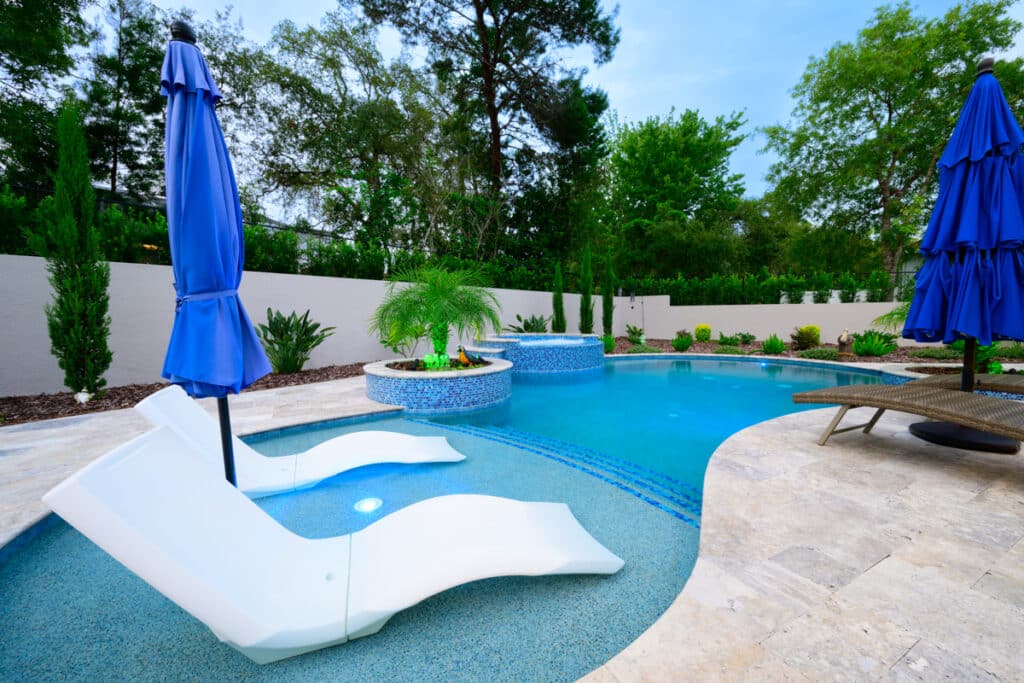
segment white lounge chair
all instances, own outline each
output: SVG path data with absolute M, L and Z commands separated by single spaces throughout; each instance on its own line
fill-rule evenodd
M 310 487 L 325 479 L 345 471 L 366 465 L 386 463 L 414 464 L 461 461 L 466 457 L 453 448 L 443 436 L 417 436 L 381 430 L 365 430 L 335 437 L 301 453 L 277 457 L 264 456 L 236 437 L 232 439 L 238 487 L 249 496 L 255 497 Z M 172 385 L 149 396 L 134 407 L 154 425 L 170 427 L 206 457 L 212 467 L 223 471 L 222 446 L 218 422 L 176 385 Z
M 591 573 L 612 574 L 624 563 L 585 531 L 565 504 L 524 502 L 482 495 L 451 495 L 428 499 L 403 508 L 350 535 L 316 540 L 303 538 L 282 527 L 240 491 L 212 472 L 207 463 L 174 430 L 160 427 L 106 454 L 47 493 L 42 500 L 65 520 L 149 584 L 209 627 L 217 637 L 258 663 L 267 663 L 377 632 L 393 614 L 439 592 L 467 582 L 495 576 Z

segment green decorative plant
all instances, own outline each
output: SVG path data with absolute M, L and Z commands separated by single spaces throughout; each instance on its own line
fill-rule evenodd
M 278 311 L 267 308 L 267 323 L 257 324 L 257 333 L 263 345 L 275 373 L 287 374 L 301 371 L 308 360 L 313 349 L 320 345 L 325 339 L 333 334 L 335 327 L 320 328 L 320 324 L 309 319 L 309 309 L 301 317 L 294 311 L 287 316 Z
M 832 291 L 832 276 L 827 273 L 819 273 L 814 274 L 811 279 L 813 303 L 820 304 L 828 303 L 831 297 Z
M 756 335 L 748 332 L 739 332 L 734 335 L 738 338 L 741 345 L 749 345 L 753 343 L 756 339 Z
M 695 326 L 694 335 L 695 341 L 702 343 L 708 343 L 711 339 L 711 333 L 712 331 L 710 326 L 702 323 Z
M 552 332 L 557 333 L 565 333 L 567 325 L 564 309 L 563 294 L 564 286 L 562 272 L 560 264 L 556 264 L 553 282 L 553 292 L 552 296 L 553 310 L 551 325 Z
M 837 349 L 825 347 L 818 347 L 804 350 L 798 354 L 800 358 L 822 360 L 837 360 L 838 356 L 838 352 Z
M 893 285 L 889 274 L 880 270 L 872 272 L 864 283 L 864 287 L 867 291 L 867 301 L 872 302 L 882 302 L 891 300 Z
M 607 354 L 613 353 L 616 345 L 616 341 L 613 335 L 606 335 L 601 338 L 603 343 L 604 351 Z
M 719 338 L 717 343 L 721 346 L 725 346 L 736 347 L 740 345 L 740 340 L 738 335 L 726 335 L 720 332 Z
M 855 333 L 852 348 L 854 354 L 858 356 L 865 356 L 874 357 L 886 355 L 894 351 L 897 347 L 894 334 L 876 330 L 868 330 L 862 333 Z
M 501 327 L 498 311 L 500 307 L 495 295 L 485 288 L 481 270 L 473 268 L 456 271 L 448 271 L 441 268 L 425 266 L 397 273 L 389 284 L 382 301 L 371 318 L 369 330 L 389 346 L 399 346 L 417 338 L 430 337 L 435 357 L 446 355 L 450 330 L 453 326 L 461 337 L 470 333 L 481 337 L 489 324 L 495 331 Z
M 644 330 L 639 327 L 628 324 L 626 326 L 626 335 L 629 342 L 633 344 L 641 344 L 645 343 Z
M 777 355 L 782 354 L 785 350 L 785 344 L 776 334 L 772 334 L 762 342 L 762 352 L 767 355 Z
M 519 324 L 508 325 L 505 329 L 510 332 L 517 333 L 545 333 L 547 330 L 547 325 L 549 318 L 539 315 L 532 315 L 525 319 L 516 313 L 516 319 Z
M 583 334 L 589 334 L 593 332 L 593 275 L 590 248 L 588 244 L 584 249 L 581 262 L 579 280 L 580 291 L 579 332 Z
M 613 256 L 611 250 L 609 250 L 606 257 L 604 280 L 602 286 L 602 329 L 603 333 L 606 337 L 613 335 L 613 322 L 615 279 L 613 267 Z
M 786 295 L 787 303 L 794 304 L 798 304 L 802 303 L 807 287 L 807 282 L 803 277 L 792 275 L 784 277 L 782 282 L 784 291 Z
M 720 345 L 714 349 L 714 354 L 733 355 L 746 355 L 747 351 L 735 345 Z
M 951 348 L 935 347 L 929 347 L 925 348 L 915 349 L 909 352 L 912 357 L 940 360 L 950 360 L 962 358 L 963 352 Z
M 627 353 L 634 354 L 643 354 L 662 353 L 661 349 L 654 347 L 649 346 L 645 344 L 638 344 L 627 350 Z
M 790 335 L 795 350 L 805 350 L 820 346 L 821 342 L 820 337 L 820 328 L 815 325 L 807 325 L 796 328 L 795 332 Z
M 112 363 L 112 354 L 108 345 L 110 326 L 108 289 L 110 277 L 109 264 L 102 260 L 99 234 L 94 224 L 94 195 L 85 138 L 78 109 L 69 102 L 61 108 L 57 121 L 57 170 L 54 195 L 54 210 L 40 232 L 29 237 L 35 251 L 46 257 L 46 266 L 53 291 L 53 302 L 44 308 L 52 351 L 64 373 L 64 384 L 86 401 L 105 386 L 104 374 Z
M 676 333 L 675 337 L 671 342 L 673 349 L 680 353 L 685 352 L 690 348 L 694 340 L 692 334 L 686 330 L 681 330 Z
M 855 277 L 850 272 L 844 272 L 838 277 L 837 284 L 839 291 L 839 298 L 842 303 L 851 303 L 856 301 L 857 296 L 859 289 L 859 284 Z

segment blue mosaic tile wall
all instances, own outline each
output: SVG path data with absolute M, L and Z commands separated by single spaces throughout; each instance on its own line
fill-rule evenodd
M 449 377 L 436 377 L 428 379 L 384 377 L 370 374 L 366 374 L 367 394 L 370 399 L 387 404 L 404 406 L 409 413 L 424 414 L 443 413 L 474 409 L 497 405 L 511 396 L 512 374 L 510 369 L 486 374 Z
M 577 336 L 532 334 L 530 335 L 504 335 L 486 340 L 486 345 L 504 349 L 504 358 L 513 362 L 513 373 L 551 373 L 572 372 L 600 367 L 604 365 L 604 347 L 600 338 L 590 336 L 582 337 Z M 540 346 L 522 345 L 522 341 L 563 340 L 576 341 L 582 339 L 582 343 L 574 343 L 558 346 Z

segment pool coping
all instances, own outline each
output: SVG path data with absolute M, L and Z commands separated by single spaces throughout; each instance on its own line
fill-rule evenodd
M 864 678 L 870 668 L 872 674 L 930 663 L 929 676 L 979 671 L 1024 678 L 1024 663 L 1013 663 L 1014 637 L 1024 625 L 1024 532 L 1024 466 L 1018 458 L 958 452 L 911 439 L 905 431 L 913 417 L 889 412 L 870 436 L 851 431 L 820 448 L 814 443 L 833 409 L 788 414 L 735 433 L 713 453 L 706 476 L 700 548 L 695 569 L 677 599 L 643 635 L 584 680 L 601 682 L 657 679 L 820 678 L 825 674 Z M 38 498 L 42 493 L 113 446 L 147 429 L 145 421 L 128 409 L 0 429 L 0 548 L 46 519 L 48 512 Z M 366 400 L 363 377 L 243 394 L 231 401 L 237 431 L 243 435 L 305 423 L 401 410 Z M 841 530 L 828 525 L 816 527 L 817 535 L 784 536 L 791 519 L 773 514 L 774 506 L 791 507 L 796 500 L 807 519 L 826 519 L 837 502 L 863 514 L 846 516 Z M 972 506 L 966 519 L 998 544 L 961 537 L 933 521 L 934 500 L 956 502 L 956 513 Z M 802 359 L 770 360 L 918 376 L 901 370 L 907 364 L 839 363 Z M 896 584 L 912 592 L 914 600 L 894 611 L 871 596 Z M 34 515 L 9 509 L 14 488 L 33 496 L 38 508 Z M 881 518 L 860 500 L 884 494 L 894 507 L 893 514 Z M 715 354 L 665 354 L 622 356 L 627 359 L 682 358 L 741 361 Z M 949 626 L 950 618 L 959 625 L 965 614 L 972 618 L 970 633 Z M 908 483 L 896 492 L 885 481 L 897 476 Z M 833 589 L 820 584 L 836 575 L 845 580 Z M 882 493 L 865 485 L 864 480 L 880 482 Z M 882 547 L 878 547 L 878 525 L 883 522 Z M 857 539 L 852 547 L 841 545 L 844 538 Z M 808 490 L 803 473 L 816 485 Z M 929 555 L 926 540 L 938 547 Z M 215 413 L 212 399 L 204 407 Z

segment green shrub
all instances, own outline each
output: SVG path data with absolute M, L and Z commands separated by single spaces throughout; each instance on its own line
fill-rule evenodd
M 677 332 L 676 336 L 671 342 L 673 349 L 679 353 L 686 352 L 691 346 L 693 342 L 693 337 L 691 333 L 686 330 L 682 330 Z
M 963 353 L 951 348 L 933 347 L 915 349 L 910 352 L 910 356 L 918 358 L 923 358 L 941 360 L 962 358 Z
M 637 344 L 630 348 L 626 353 L 635 354 L 659 353 L 663 352 L 660 349 L 643 344 Z
M 892 287 L 892 283 L 888 274 L 884 271 L 874 271 L 869 276 L 865 282 L 864 287 L 867 291 L 867 300 L 870 302 L 878 302 L 889 301 L 891 297 Z
M 1020 342 L 1015 342 L 1011 343 L 1002 343 L 998 344 L 998 351 L 996 355 L 1001 357 L 1013 359 L 1024 359 L 1024 345 Z
M 278 311 L 267 308 L 267 324 L 257 324 L 257 333 L 264 347 L 275 373 L 292 373 L 301 371 L 304 365 L 308 361 L 312 350 L 333 334 L 334 327 L 326 327 L 320 330 L 320 324 L 309 319 L 309 309 L 300 317 L 294 311 L 286 317 Z
M 852 349 L 855 355 L 875 357 L 889 354 L 897 348 L 896 337 L 894 334 L 876 330 L 866 330 L 865 332 L 853 335 L 854 339 Z
M 859 283 L 851 273 L 845 272 L 838 277 L 837 283 L 840 301 L 844 303 L 851 303 L 856 301 L 857 296 L 859 289 Z
M 807 325 L 796 328 L 795 332 L 790 335 L 795 350 L 805 350 L 820 346 L 821 342 L 820 335 L 820 328 L 815 325 Z
M 756 339 L 756 335 L 748 332 L 739 332 L 734 335 L 738 338 L 741 345 L 749 345 L 753 343 Z
M 607 354 L 613 353 L 616 345 L 616 341 L 613 335 L 606 335 L 601 338 L 603 343 L 604 348 L 604 352 Z
M 579 314 L 579 333 L 584 334 L 589 334 L 593 332 L 593 276 L 590 245 L 584 247 L 580 268 L 579 281 L 580 294 L 581 294 Z
M 326 243 L 311 241 L 306 248 L 306 264 L 303 271 L 309 275 L 339 277 L 357 277 L 359 270 L 359 255 L 355 247 L 345 241 L 333 241 Z
M 644 329 L 628 324 L 626 326 L 626 335 L 629 342 L 633 344 L 643 344 L 645 340 L 644 335 Z
M 817 304 L 828 303 L 831 297 L 832 291 L 832 276 L 826 273 L 815 273 L 811 279 L 811 286 L 813 290 L 813 302 Z
M 252 271 L 274 272 L 294 274 L 298 272 L 298 236 L 294 231 L 285 229 L 272 231 L 258 225 L 244 225 L 245 253 L 244 269 Z
M 711 339 L 711 333 L 712 331 L 710 326 L 702 323 L 697 325 L 695 328 L 694 335 L 695 341 L 702 343 L 708 343 Z
M 510 325 L 505 328 L 507 331 L 515 333 L 545 333 L 547 329 L 548 318 L 541 315 L 532 315 L 526 319 L 522 318 L 520 314 L 516 314 L 516 319 L 519 324 Z
M 566 333 L 567 322 L 564 311 L 563 289 L 564 285 L 562 272 L 560 264 L 556 264 L 553 278 L 552 293 L 552 298 L 553 312 L 551 326 L 553 333 Z
M 723 345 L 715 348 L 714 351 L 715 354 L 733 355 L 746 355 L 747 351 L 737 346 L 727 345 Z
M 804 350 L 798 354 L 800 358 L 823 360 L 836 360 L 838 357 L 838 353 L 837 349 L 826 347 L 818 347 Z
M 762 342 L 762 352 L 767 355 L 779 355 L 785 351 L 785 344 L 777 335 L 772 334 Z
M 606 255 L 604 277 L 602 287 L 602 331 L 605 336 L 611 336 L 613 333 L 613 323 L 614 301 L 615 277 L 613 267 L 613 252 L 609 249 Z
M 32 220 L 32 211 L 28 208 L 26 198 L 15 194 L 5 184 L 0 191 L 0 253 L 13 254 L 30 254 L 27 236 L 31 232 Z
M 799 276 L 789 275 L 782 278 L 782 288 L 786 295 L 787 303 L 794 304 L 798 304 L 802 303 L 804 295 L 807 289 L 807 283 L 805 279 Z
M 724 333 L 720 333 L 719 338 L 717 343 L 721 346 L 727 346 L 734 347 L 739 346 L 740 342 L 738 335 L 724 335 Z
M 123 212 L 118 206 L 112 206 L 97 217 L 97 228 L 100 234 L 101 246 L 105 259 L 111 261 L 130 263 L 171 264 L 167 224 L 165 218 L 161 213 L 145 214 L 129 209 Z

